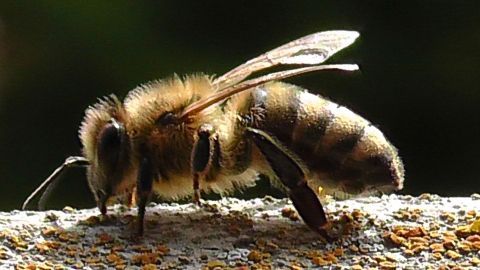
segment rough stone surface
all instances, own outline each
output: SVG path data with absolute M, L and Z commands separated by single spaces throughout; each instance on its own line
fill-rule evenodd
M 298 217 L 290 201 L 286 199 L 278 200 L 270 197 L 245 201 L 228 197 L 218 201 L 205 201 L 202 208 L 189 204 L 152 204 L 148 206 L 145 235 L 141 238 L 135 236 L 135 222 L 136 210 L 119 205 L 108 208 L 108 217 L 101 219 L 97 209 L 76 210 L 68 207 L 61 211 L 16 211 L 0 213 L 0 269 L 226 269 L 303 269 L 308 268 L 331 269 L 436 269 L 441 268 L 478 269 L 480 265 L 480 200 L 478 195 L 460 198 L 443 198 L 428 193 L 418 197 L 393 195 L 340 201 L 329 200 L 325 204 L 332 226 L 330 230 L 333 234 L 342 234 L 335 242 L 327 243 L 305 225 Z

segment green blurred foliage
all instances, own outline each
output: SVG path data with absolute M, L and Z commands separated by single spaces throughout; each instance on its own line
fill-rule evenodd
M 75 1 L 3 1 L 0 5 L 0 196 L 2 200 L 0 209 L 18 208 L 23 200 L 66 156 L 80 153 L 77 131 L 85 109 L 103 95 L 114 93 L 121 97 L 140 83 L 176 74 L 196 72 L 219 74 L 269 49 L 298 37 L 322 30 L 349 29 L 361 32 L 361 38 L 355 45 L 336 56 L 332 62 L 360 64 L 362 71 L 355 74 L 325 73 L 302 76 L 291 81 L 326 96 L 354 110 L 376 124 L 399 149 L 407 170 L 405 193 L 417 194 L 429 191 L 446 195 L 466 195 L 480 190 L 478 171 L 480 146 L 479 82 L 480 14 L 476 1 L 234 1 L 117 1 L 113 2 Z M 94 206 L 82 170 L 74 170 L 68 173 L 52 199 L 51 208 L 68 204 L 78 207 Z M 266 184 L 254 190 L 245 192 L 248 197 L 273 192 Z

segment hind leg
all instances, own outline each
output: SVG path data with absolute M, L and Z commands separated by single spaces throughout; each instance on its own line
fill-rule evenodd
M 267 160 L 272 169 L 280 180 L 283 185 L 287 187 L 289 197 L 299 214 L 307 225 L 322 236 L 328 241 L 332 240 L 325 228 L 328 222 L 325 212 L 318 198 L 312 189 L 307 185 L 304 173 L 300 166 L 281 145 L 266 133 L 260 130 L 249 128 L 247 131 L 255 143 Z

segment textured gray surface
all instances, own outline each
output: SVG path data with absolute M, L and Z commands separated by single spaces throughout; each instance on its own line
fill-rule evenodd
M 376 267 L 382 269 L 415 269 L 444 266 L 462 266 L 466 269 L 480 267 L 480 234 L 471 226 L 480 215 L 480 199 L 478 195 L 462 198 L 443 198 L 427 194 L 417 197 L 392 195 L 340 201 L 331 201 L 325 205 L 334 226 L 343 226 L 344 232 L 340 239 L 332 243 L 326 243 L 299 221 L 289 201 L 270 198 L 256 199 L 248 201 L 230 198 L 219 201 L 206 201 L 202 210 L 191 204 L 151 204 L 147 209 L 147 224 L 144 238 L 134 237 L 136 211 L 117 205 L 109 209 L 109 219 L 99 221 L 97 209 L 76 210 L 69 208 L 59 211 L 36 212 L 32 211 L 16 211 L 0 214 L 0 257 L 1 269 L 36 267 L 40 269 L 69 268 L 100 269 L 104 268 L 185 269 L 240 267 L 249 268 L 276 268 L 297 269 L 318 267 L 328 269 L 356 269 Z

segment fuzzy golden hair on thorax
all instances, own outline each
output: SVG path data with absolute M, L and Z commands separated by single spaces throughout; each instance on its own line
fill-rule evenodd
M 156 121 L 166 112 L 178 113 L 188 105 L 213 92 L 211 85 L 211 77 L 202 74 L 186 75 L 183 79 L 174 74 L 171 78 L 165 80 L 155 81 L 142 85 L 131 91 L 125 99 L 125 108 L 130 118 L 136 120 L 129 123 L 128 129 L 138 132 L 147 133 L 151 131 L 155 126 Z M 192 128 L 196 128 L 197 124 L 195 119 L 202 119 L 210 113 L 211 109 L 207 109 L 198 114 L 190 125 Z M 143 134 L 134 134 L 140 136 Z

